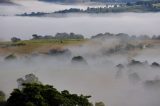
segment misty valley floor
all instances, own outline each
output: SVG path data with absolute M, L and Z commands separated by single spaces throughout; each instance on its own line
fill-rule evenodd
M 27 44 L 26 45 L 18 46 L 12 46 L 4 47 L 4 45 L 8 43 L 6 42 L 1 49 L 0 74 L 0 82 L 1 86 L 0 89 L 4 91 L 9 95 L 13 88 L 17 88 L 16 79 L 21 77 L 29 73 L 33 73 L 45 84 L 49 84 L 53 85 L 60 90 L 68 89 L 69 91 L 80 94 L 92 95 L 91 101 L 102 101 L 106 104 L 110 106 L 157 106 L 160 104 L 159 99 L 159 84 L 160 68 L 152 66 L 152 63 L 155 62 L 159 63 L 159 50 L 160 40 L 155 40 L 147 39 L 143 40 L 138 38 L 136 40 L 132 39 L 124 38 L 114 36 L 112 37 L 90 39 L 83 41 L 76 41 L 72 42 L 66 41 L 70 43 L 59 44 L 47 40 L 27 41 L 20 41 Z M 71 52 L 58 55 L 53 54 L 48 54 L 51 49 L 59 49 L 63 50 L 67 49 Z M 72 58 L 75 56 L 83 56 L 85 62 L 72 63 Z M 17 59 L 9 60 L 4 60 L 5 56 L 9 55 L 10 53 L 14 53 L 17 57 Z M 26 46 L 30 43 L 32 48 L 30 52 L 20 52 Z M 127 49 L 125 44 L 135 46 L 134 48 Z M 119 51 L 110 51 L 113 49 L 117 48 L 117 46 L 122 49 L 117 49 Z M 146 47 L 140 49 L 138 45 L 146 45 Z M 39 42 L 38 46 L 33 46 L 38 44 L 36 43 Z M 136 61 L 131 60 L 135 59 Z M 47 47 L 51 47 L 47 49 Z

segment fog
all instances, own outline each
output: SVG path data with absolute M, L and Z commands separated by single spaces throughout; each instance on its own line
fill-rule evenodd
M 121 40 L 113 38 L 114 39 L 92 40 L 89 42 L 81 45 L 65 47 L 71 51 L 71 55 L 53 56 L 44 55 L 44 54 L 35 53 L 22 56 L 17 55 L 17 59 L 8 61 L 4 59 L 8 54 L 0 55 L 0 90 L 4 91 L 8 97 L 12 90 L 17 87 L 17 79 L 31 73 L 35 74 L 43 84 L 48 84 L 52 85 L 59 90 L 63 90 L 66 89 L 73 93 L 88 95 L 92 95 L 91 102 L 102 101 L 108 106 L 159 106 L 160 102 L 159 100 L 160 96 L 159 83 L 155 83 L 155 81 L 160 81 L 160 68 L 150 66 L 154 62 L 160 63 L 160 51 L 159 45 L 141 50 L 137 51 L 134 55 L 134 51 L 122 51 L 114 54 L 105 54 L 107 50 L 116 46 L 122 43 L 126 44 L 130 41 L 126 40 L 121 41 Z M 15 0 L 13 1 L 18 4 L 13 6 L 9 5 L 0 5 L 0 41 L 7 40 L 14 36 L 24 39 L 30 39 L 32 34 L 47 35 L 53 35 L 59 32 L 72 32 L 82 34 L 87 38 L 98 33 L 110 32 L 113 33 L 125 33 L 138 36 L 146 34 L 150 36 L 155 35 L 160 35 L 160 13 L 123 13 L 99 15 L 74 15 L 69 15 L 65 17 L 24 17 L 12 16 L 16 14 L 27 12 L 52 12 L 58 10 L 74 7 L 85 9 L 89 5 L 71 5 L 53 4 L 35 1 L 23 0 Z M 84 58 L 87 64 L 80 64 L 82 63 L 75 64 L 71 62 L 73 56 L 84 56 Z M 139 60 L 144 64 L 142 65 L 130 66 L 131 59 Z M 124 67 L 117 67 L 118 64 L 122 64 Z M 148 80 L 152 82 L 148 84 Z
M 58 32 L 72 32 L 76 33 L 83 34 L 86 36 L 84 37 L 89 37 L 98 33 L 110 32 L 113 33 L 126 33 L 132 35 L 138 35 L 136 36 L 147 34 L 151 36 L 154 35 L 159 35 L 160 33 L 159 26 L 160 28 L 160 13 L 122 13 L 112 14 L 112 13 L 100 15 L 96 15 L 79 14 L 78 16 L 74 15 L 71 15 L 60 17 L 18 17 L 13 15 L 18 14 L 26 12 L 28 13 L 33 12 L 53 12 L 59 10 L 71 8 L 78 8 L 85 9 L 89 6 L 90 7 L 95 7 L 104 6 L 104 5 L 78 4 L 67 4 L 69 5 L 61 4 L 49 3 L 45 2 L 41 2 L 34 0 L 11 0 L 13 1 L 18 5 L 4 5 L 0 4 L 0 39 L 7 40 L 14 36 L 20 37 L 23 39 L 28 39 L 34 33 L 42 35 L 53 35 Z
M 21 77 L 25 76 L 27 74 L 32 73 L 36 75 L 42 83 L 54 85 L 58 90 L 62 90 L 66 89 L 73 93 L 92 95 L 91 102 L 99 101 L 103 101 L 107 106 L 159 106 L 160 102 L 159 100 L 160 94 L 159 87 L 153 85 L 149 85 L 145 86 L 145 82 L 148 80 L 152 80 L 159 79 L 160 73 L 160 68 L 155 68 L 150 66 L 152 61 L 146 59 L 148 58 L 143 58 L 144 60 L 139 59 L 142 63 L 145 59 L 149 62 L 142 65 L 138 65 L 128 66 L 129 61 L 128 59 L 129 57 L 133 59 L 144 54 L 146 55 L 144 51 L 152 51 L 154 48 L 147 48 L 143 50 L 137 51 L 138 52 L 136 56 L 131 56 L 126 52 L 121 52 L 114 54 L 106 55 L 101 52 L 110 49 L 108 48 L 113 48 L 117 45 L 121 43 L 121 40 L 117 39 L 111 39 L 101 40 L 97 39 L 99 40 L 94 40 L 81 45 L 82 46 L 72 46 L 66 47 L 71 51 L 71 55 L 49 56 L 41 54 L 37 55 L 20 56 L 15 60 L 4 60 L 5 56 L 1 56 L 0 67 L 0 89 L 6 92 L 8 97 L 12 89 L 17 87 L 16 80 Z M 74 64 L 71 61 L 73 56 L 77 56 L 79 55 L 83 56 L 87 63 L 88 64 L 80 64 L 82 63 Z M 157 58 L 160 58 L 158 53 L 158 49 L 154 50 L 150 56 L 153 55 L 157 56 Z M 119 64 L 123 64 L 125 68 L 121 69 L 115 66 Z M 120 73 L 117 71 L 121 71 Z M 149 87 L 152 86 L 152 88 Z
M 85 37 L 89 37 L 98 33 L 110 32 L 113 33 L 121 33 L 119 32 L 126 33 L 132 35 L 142 35 L 146 34 L 151 36 L 154 35 L 159 35 L 160 33 L 159 26 L 160 28 L 160 19 L 160 13 L 123 13 L 117 14 L 119 13 L 115 14 L 108 14 L 101 16 L 90 16 L 86 15 L 82 16 L 74 16 L 57 18 L 53 17 L 43 17 L 39 18 L 35 17 L 21 17 L 11 16 L 5 17 L 7 16 L 1 16 L 0 19 L 0 37 L 1 39 L 5 39 L 7 40 L 14 36 L 20 37 L 24 39 L 26 39 L 30 38 L 32 34 L 37 33 L 35 34 L 46 35 L 53 35 L 58 32 L 72 32 L 82 34 L 84 34 Z

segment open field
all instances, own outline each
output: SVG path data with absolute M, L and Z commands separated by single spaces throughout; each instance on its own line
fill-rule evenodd
M 52 49 L 62 50 L 63 49 L 74 46 L 81 46 L 85 44 L 92 48 L 96 48 L 97 46 L 101 46 L 102 42 L 100 41 L 98 41 L 98 42 L 91 39 L 84 39 L 80 40 L 74 39 L 67 39 L 63 40 L 57 39 L 40 39 L 38 40 L 24 40 L 16 42 L 9 42 L 11 41 L 5 42 L 0 42 L 0 55 L 4 55 L 5 56 L 9 54 L 26 55 L 37 53 L 46 53 Z M 127 52 L 129 54 L 135 54 L 140 51 L 141 51 L 145 48 L 145 49 L 155 46 L 158 47 L 160 44 L 160 40 L 155 40 L 151 39 L 149 40 L 133 40 L 128 42 L 127 44 L 132 45 L 130 46 L 135 46 L 134 49 L 128 49 Z M 111 49 L 111 50 L 116 48 L 119 47 L 119 45 L 116 47 L 117 46 L 112 44 L 114 43 L 110 42 L 113 47 L 114 48 L 106 48 L 111 45 L 110 44 L 106 44 L 102 46 L 102 48 L 107 49 Z M 147 48 L 144 47 L 147 46 L 148 46 Z
M 11 53 L 23 55 L 28 54 L 40 52 L 45 52 L 51 49 L 56 48 L 65 48 L 67 46 L 80 45 L 87 41 L 88 40 L 78 40 L 74 39 L 64 40 L 50 39 L 48 40 L 25 40 L 14 43 L 10 42 L 0 42 L 0 52 L 2 55 L 5 54 Z

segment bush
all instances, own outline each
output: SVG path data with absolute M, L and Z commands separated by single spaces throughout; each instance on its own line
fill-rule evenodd
M 5 60 L 11 60 L 16 59 L 16 56 L 13 54 L 11 54 L 7 56 L 6 55 Z
M 11 40 L 12 42 L 16 42 L 21 41 L 21 39 L 16 37 L 12 37 Z

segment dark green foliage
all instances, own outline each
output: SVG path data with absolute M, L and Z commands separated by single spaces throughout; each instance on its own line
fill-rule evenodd
M 96 101 L 95 106 L 104 106 L 106 105 L 102 102 L 97 102 Z
M 5 93 L 2 91 L 0 91 L 0 106 L 5 106 L 6 103 L 5 98 Z
M 21 40 L 21 39 L 16 37 L 12 37 L 11 40 L 13 42 L 17 42 Z
M 39 0 L 39 1 L 52 2 L 65 2 L 65 0 Z
M 117 68 L 121 70 L 122 68 L 123 70 L 124 66 L 125 65 L 120 64 L 116 65 Z
M 91 104 L 88 100 L 89 97 L 90 99 L 90 96 L 85 96 L 81 95 L 79 96 L 76 94 L 70 94 L 69 91 L 65 90 L 61 92 L 60 92 L 52 86 L 48 85 L 45 85 L 33 83 L 31 85 L 31 82 L 30 84 L 26 84 L 22 85 L 24 86 L 22 90 L 16 89 L 12 92 L 10 97 L 8 98 L 7 102 L 7 106 L 63 106 L 91 106 Z
M 84 39 L 84 36 L 79 34 L 71 33 L 67 34 L 69 33 L 57 33 L 54 38 L 57 39 Z
M 40 35 L 34 34 L 32 35 L 33 39 L 40 39 L 44 38 Z
M 71 59 L 74 61 L 83 61 L 85 59 L 81 56 L 76 56 Z
M 49 13 L 41 12 L 36 12 L 26 13 L 26 12 L 22 14 L 17 14 L 17 16 L 43 16 L 48 14 Z
M 0 101 L 0 106 L 6 106 L 6 101 L 2 101 L 1 103 Z
M 68 39 L 81 39 L 79 40 L 84 39 L 84 36 L 79 34 L 71 33 L 58 33 L 54 36 L 50 35 L 43 36 L 35 34 L 32 35 L 33 39 L 32 37 L 33 40 L 46 39 L 61 39 L 59 40 Z M 60 42 L 63 43 L 63 41 Z
M 74 57 L 73 57 L 71 62 L 74 64 L 81 63 L 79 64 L 87 65 L 87 61 L 81 56 L 76 56 Z
M 13 54 L 11 54 L 7 56 L 6 55 L 5 60 L 11 60 L 16 59 L 16 56 Z
M 15 4 L 10 0 L 0 0 L 0 3 L 9 4 Z
M 160 68 L 160 64 L 156 62 L 153 62 L 151 66 L 154 67 Z
M 2 91 L 0 91 L 0 102 L 5 101 L 5 93 Z
M 68 9 L 57 11 L 54 13 L 78 13 L 83 12 L 83 10 L 76 8 L 72 8 Z
M 68 13 L 91 13 L 95 14 L 100 13 L 112 13 L 127 12 L 155 12 L 160 11 L 160 9 L 158 8 L 154 8 L 153 3 L 151 2 L 147 3 L 149 2 L 145 3 L 147 2 L 143 3 L 144 2 L 140 3 L 138 1 L 135 5 L 135 2 L 134 4 L 132 3 L 128 3 L 124 6 L 113 5 L 115 6 L 111 8 L 105 7 L 89 7 L 85 10 L 78 9 L 78 8 L 73 9 L 73 8 L 62 10 L 54 12 L 55 13 L 65 14 Z
M 23 43 L 19 42 L 21 43 L 14 43 L 8 46 L 14 46 L 12 47 L 17 46 L 25 46 L 27 44 Z
M 155 2 L 151 0 L 152 1 L 138 1 L 134 4 L 139 5 L 148 7 L 152 7 L 152 4 L 157 3 Z
M 130 2 L 127 2 L 126 5 L 129 6 L 133 6 L 134 4 Z
M 134 60 L 130 60 L 132 61 L 127 65 L 132 66 L 139 65 L 143 65 L 143 63 L 139 61 L 132 59 Z
M 71 51 L 68 49 L 53 49 L 49 50 L 50 51 L 46 54 L 53 56 L 58 56 L 65 55 L 69 55 L 67 56 L 71 55 Z
M 84 10 L 79 8 L 73 8 L 61 10 L 53 12 L 48 13 L 42 12 L 36 12 L 38 13 L 33 12 L 28 14 L 29 13 L 19 14 L 17 15 L 19 16 L 46 16 L 51 14 L 51 16 L 57 16 L 61 15 L 64 16 L 61 14 L 74 13 L 91 13 L 96 14 L 101 13 L 99 14 L 104 13 L 113 13 L 130 12 L 143 12 L 141 13 L 146 12 L 159 12 L 160 10 L 159 6 L 154 5 L 160 3 L 160 0 L 151 0 L 147 1 L 143 0 L 144 1 L 135 0 L 135 2 L 128 1 L 124 1 L 128 3 L 119 3 L 115 4 L 117 3 L 111 4 L 114 6 L 112 7 L 111 8 L 107 6 L 105 7 L 88 7 L 88 8 Z M 114 1 L 117 2 L 119 1 Z M 72 0 L 74 1 L 76 0 Z

